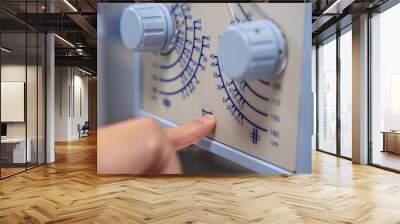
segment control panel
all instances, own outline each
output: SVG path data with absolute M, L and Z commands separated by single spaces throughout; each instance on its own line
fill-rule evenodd
M 225 3 L 137 3 L 125 7 L 120 17 L 120 31 L 121 39 L 125 47 L 140 55 L 140 59 L 135 60 L 132 66 L 140 67 L 136 75 L 140 78 L 140 89 L 136 90 L 140 96 L 139 110 L 171 123 L 178 125 L 206 114 L 214 114 L 217 118 L 217 126 L 215 132 L 207 138 L 208 144 L 202 144 L 206 148 L 213 144 L 218 144 L 218 154 L 225 156 L 224 150 L 260 160 L 272 167 L 292 173 L 310 171 L 310 158 L 312 129 L 311 56 L 311 10 L 309 4 Z M 251 160 L 242 161 L 237 155 L 232 160 L 246 166 Z

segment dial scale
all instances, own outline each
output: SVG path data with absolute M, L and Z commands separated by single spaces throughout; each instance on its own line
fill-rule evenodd
M 308 127 L 312 125 L 312 113 L 305 113 L 304 106 L 312 105 L 311 82 L 311 74 L 306 68 L 310 62 L 305 52 L 311 51 L 311 37 L 306 33 L 310 26 L 311 11 L 309 4 L 275 4 L 255 3 L 251 4 L 195 3 L 148 4 L 144 3 L 127 6 L 121 17 L 121 37 L 126 47 L 140 53 L 141 60 L 136 60 L 133 66 L 140 66 L 140 109 L 161 119 L 179 125 L 205 114 L 213 114 L 218 118 L 215 132 L 208 137 L 208 141 L 215 142 L 232 150 L 236 150 L 289 172 L 305 172 L 298 167 L 309 167 L 309 164 L 301 166 L 298 154 L 311 150 L 303 147 L 311 147 L 311 134 Z M 311 124 L 301 124 L 302 120 L 311 121 Z

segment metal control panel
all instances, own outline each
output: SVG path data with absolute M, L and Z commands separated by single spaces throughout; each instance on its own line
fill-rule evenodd
M 311 83 L 311 5 L 296 3 L 251 3 L 247 4 L 229 3 L 187 3 L 155 4 L 142 3 L 126 5 L 121 12 L 120 29 L 121 43 L 135 55 L 132 65 L 136 83 L 131 85 L 135 90 L 137 101 L 135 105 L 136 114 L 154 116 L 167 125 L 179 125 L 205 114 L 214 114 L 217 118 L 217 126 L 215 132 L 199 143 L 201 147 L 248 168 L 261 173 L 308 173 L 311 168 L 311 141 L 313 122 Z

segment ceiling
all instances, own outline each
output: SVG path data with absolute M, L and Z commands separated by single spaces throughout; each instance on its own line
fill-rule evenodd
M 45 0 L 0 0 L 0 22 L 2 33 L 2 46 L 12 49 L 12 55 L 16 56 L 26 54 L 25 49 L 26 40 L 28 44 L 27 46 L 28 57 L 36 51 L 36 42 L 29 36 L 25 41 L 25 31 L 32 32 L 55 32 L 60 38 L 55 38 L 56 51 L 56 64 L 61 65 L 84 66 L 94 71 L 96 70 L 96 59 L 97 55 L 96 40 L 97 15 L 96 8 L 97 3 L 114 2 L 134 2 L 132 1 L 104 0 L 47 0 L 47 5 Z M 270 0 L 266 2 L 311 2 L 313 5 L 313 38 L 314 44 L 335 30 L 338 21 L 346 17 L 356 16 L 361 13 L 385 3 L 388 0 Z
M 55 41 L 56 65 L 80 66 L 94 72 L 96 71 L 96 24 L 97 20 L 96 15 L 96 0 L 47 0 L 47 5 L 45 0 L 0 0 L 0 22 L 2 34 L 2 46 L 12 51 L 8 53 L 2 52 L 3 59 L 16 61 L 20 60 L 24 60 L 25 56 L 29 59 L 35 57 L 37 51 L 42 49 L 44 44 L 39 44 L 39 49 L 36 38 L 37 33 L 49 32 L 53 32 L 57 34 Z
M 313 44 L 316 44 L 329 37 L 336 33 L 336 31 L 341 29 L 351 24 L 354 16 L 356 17 L 364 13 L 372 12 L 379 7 L 387 2 L 392 0 L 322 0 L 318 1 L 313 1 Z

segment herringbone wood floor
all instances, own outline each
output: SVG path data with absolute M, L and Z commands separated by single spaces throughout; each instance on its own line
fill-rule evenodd
M 313 153 L 313 175 L 283 176 L 270 176 L 178 177 L 174 176 L 160 177 L 105 176 L 101 177 L 96 175 L 96 141 L 93 137 L 66 144 L 57 144 L 57 163 L 40 167 L 7 179 L 0 181 L 0 223 L 38 223 L 42 222 L 57 223 L 375 223 L 400 223 L 400 175 L 371 167 L 354 165 L 348 161 L 320 153 Z

